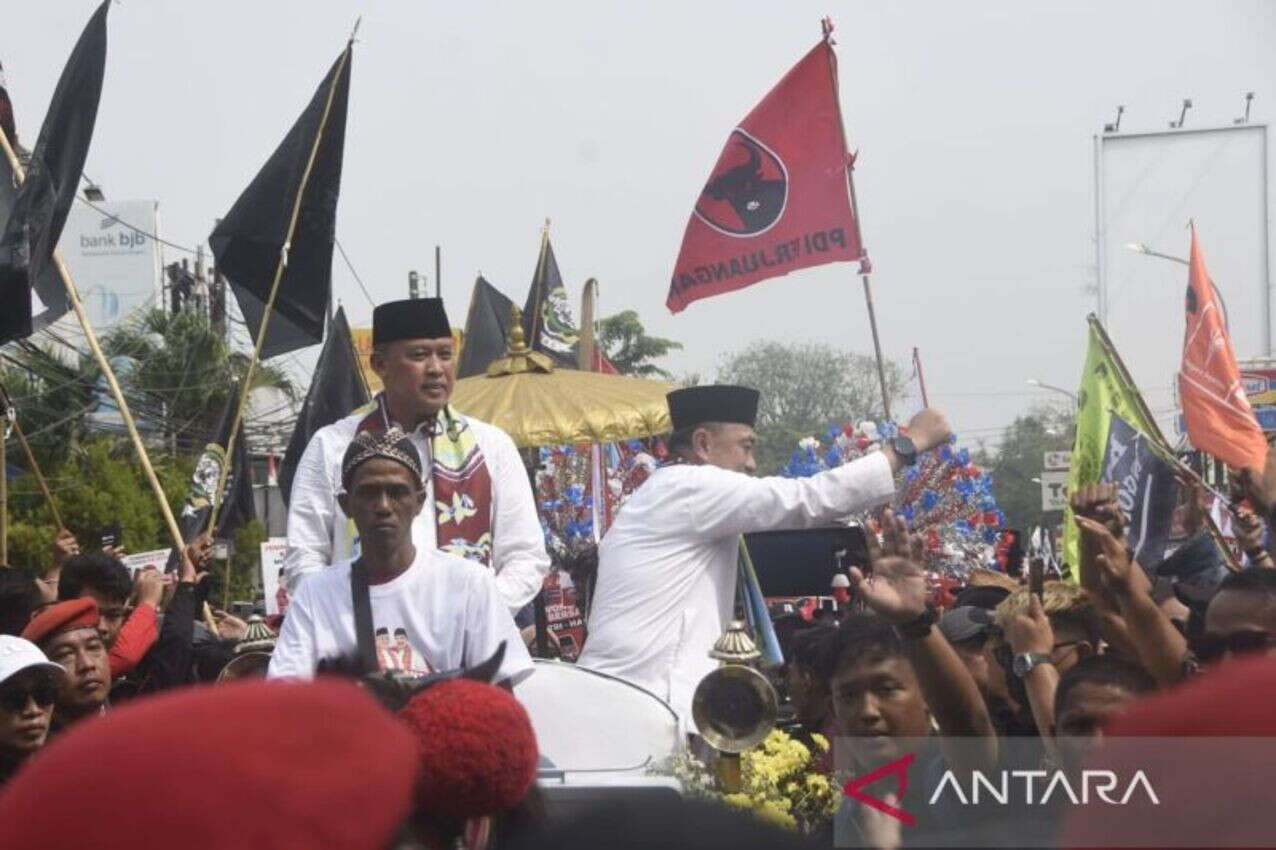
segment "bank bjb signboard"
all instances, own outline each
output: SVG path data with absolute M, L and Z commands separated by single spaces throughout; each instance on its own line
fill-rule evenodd
M 161 287 L 161 258 L 158 245 L 148 234 L 156 234 L 158 229 L 157 202 L 148 200 L 95 203 L 96 209 L 78 202 L 73 204 L 58 246 L 78 288 L 90 321 L 98 332 L 119 324 L 128 316 L 152 302 L 157 306 Z

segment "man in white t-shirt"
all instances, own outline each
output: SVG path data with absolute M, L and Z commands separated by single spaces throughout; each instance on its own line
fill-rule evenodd
M 359 433 L 346 451 L 341 470 L 342 490 L 338 497 L 343 512 L 355 522 L 363 545 L 357 568 L 365 574 L 371 615 L 366 641 L 380 668 L 414 675 L 473 666 L 489 658 L 504 641 L 506 651 L 496 680 L 512 685 L 532 672 L 531 660 L 499 592 L 492 572 L 481 564 L 437 550 L 415 547 L 411 527 L 425 500 L 420 457 L 411 440 L 399 428 Z M 293 596 L 267 672 L 270 677 L 311 678 L 321 660 L 353 655 L 360 650 L 349 560 L 310 575 Z

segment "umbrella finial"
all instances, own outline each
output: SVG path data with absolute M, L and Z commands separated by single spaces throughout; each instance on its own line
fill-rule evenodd
M 525 335 L 522 325 L 522 312 L 517 305 L 511 305 L 511 321 L 507 344 L 509 355 L 523 354 L 528 351 Z
M 494 361 L 488 367 L 486 374 L 490 377 L 526 372 L 542 372 L 547 373 L 553 371 L 553 362 L 547 355 L 533 350 L 528 346 L 522 324 L 522 312 L 516 305 L 512 305 L 510 313 L 511 320 L 507 338 L 507 356 Z

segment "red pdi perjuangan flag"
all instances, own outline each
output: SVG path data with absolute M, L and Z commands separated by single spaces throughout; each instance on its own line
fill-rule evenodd
M 1267 444 L 1245 393 L 1235 355 L 1193 226 L 1186 305 L 1186 327 L 1179 383 L 1180 396 L 1189 439 L 1194 446 L 1237 468 L 1263 468 L 1267 452 Z
M 697 299 L 732 291 L 800 269 L 832 262 L 865 260 L 851 184 L 852 156 L 848 153 L 838 100 L 836 58 L 827 36 L 799 61 L 731 133 L 692 211 L 673 273 L 667 306 L 675 314 Z

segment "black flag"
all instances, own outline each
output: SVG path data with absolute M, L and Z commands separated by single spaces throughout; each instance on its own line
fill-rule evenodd
M 110 0 L 105 0 L 92 16 L 76 44 L 58 82 L 29 163 L 24 181 L 13 196 L 0 244 L 0 343 L 23 337 L 63 316 L 69 307 L 66 294 L 51 261 L 77 189 L 93 133 L 103 80 L 106 50 L 106 18 Z M 32 319 L 32 288 L 46 309 Z M 0 178 L 13 186 L 8 161 Z
M 465 327 L 461 355 L 458 367 L 457 378 L 464 378 L 484 374 L 488 365 L 506 354 L 508 332 L 511 321 L 511 309 L 513 302 L 480 275 L 475 282 Z
M 559 367 L 576 368 L 579 334 L 571 314 L 567 293 L 564 287 L 547 231 L 543 236 L 536 268 L 523 313 L 523 325 L 529 347 L 550 356 Z
M 365 383 L 344 311 L 338 308 L 318 360 L 312 380 L 278 472 L 280 492 L 286 504 L 290 501 L 290 492 L 296 468 L 307 445 L 316 431 L 346 416 L 370 401 L 370 394 Z
M 1128 518 L 1126 541 L 1136 561 L 1151 573 L 1164 561 L 1177 494 L 1177 481 L 1173 467 L 1154 450 L 1149 439 L 1123 418 L 1114 412 L 1110 414 L 1110 424 L 1100 480 L 1105 483 L 1116 483 L 1118 503 Z
M 228 280 L 255 341 L 258 334 L 288 231 L 298 193 L 318 135 L 319 143 L 305 187 L 261 356 L 269 357 L 321 342 L 331 289 L 331 264 L 335 233 L 335 219 L 342 169 L 352 48 L 348 45 L 325 77 L 310 102 L 277 149 L 213 231 L 209 240 L 219 268 Z

